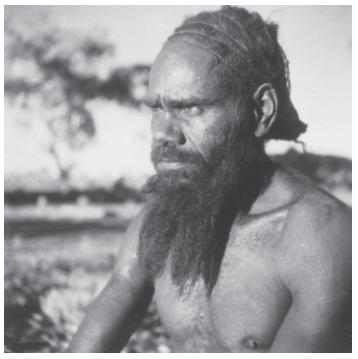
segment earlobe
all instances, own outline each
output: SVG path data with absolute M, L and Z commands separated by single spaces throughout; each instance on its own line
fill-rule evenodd
M 254 94 L 253 98 L 255 106 L 254 110 L 257 123 L 257 126 L 255 132 L 255 137 L 263 137 L 268 133 L 274 122 L 277 114 L 278 100 L 276 91 L 273 86 L 269 83 L 264 83 L 258 87 Z

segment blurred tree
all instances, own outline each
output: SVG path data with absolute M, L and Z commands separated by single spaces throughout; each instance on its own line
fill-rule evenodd
M 35 108 L 40 109 L 36 119 L 32 116 L 24 116 L 21 121 L 24 126 L 31 127 L 36 120 L 46 138 L 44 148 L 53 159 L 58 169 L 61 182 L 66 187 L 70 178 L 71 171 L 74 165 L 72 154 L 86 146 L 95 137 L 95 124 L 91 113 L 87 107 L 87 102 L 97 97 L 102 97 L 135 106 L 139 104 L 137 97 L 133 88 L 138 77 L 133 75 L 132 68 L 111 68 L 109 61 L 113 53 L 113 47 L 105 39 L 104 35 L 98 33 L 82 34 L 70 32 L 60 27 L 53 27 L 46 17 L 28 19 L 27 22 L 5 14 L 5 95 L 8 100 L 28 112 Z M 144 67 L 139 67 L 142 72 Z

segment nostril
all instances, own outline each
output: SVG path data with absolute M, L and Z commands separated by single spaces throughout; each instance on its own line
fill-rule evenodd
M 185 137 L 182 141 L 182 139 L 174 141 L 170 140 L 161 140 L 159 143 L 160 146 L 167 148 L 177 148 L 178 145 L 181 145 L 185 143 Z
M 165 140 L 163 141 L 162 142 L 162 146 L 165 147 L 170 148 L 168 147 L 173 147 L 173 143 L 169 141 Z
M 186 139 L 183 133 L 180 133 L 179 139 L 178 140 L 178 144 L 180 145 L 184 145 L 186 143 Z

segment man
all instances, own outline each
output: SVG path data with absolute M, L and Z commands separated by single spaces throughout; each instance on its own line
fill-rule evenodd
M 165 43 L 151 69 L 147 103 L 153 109 L 152 128 L 153 139 L 152 158 L 157 174 L 148 180 L 144 190 L 150 194 L 149 202 L 130 226 L 120 249 L 112 276 L 102 292 L 93 304 L 68 349 L 72 352 L 109 352 L 120 351 L 140 322 L 150 302 L 154 298 L 162 323 L 169 334 L 173 352 L 351 352 L 351 212 L 345 205 L 316 187 L 306 179 L 273 163 L 264 152 L 265 141 L 271 139 L 295 140 L 307 127 L 300 120 L 290 100 L 288 62 L 277 40 L 277 26 L 263 21 L 259 15 L 240 8 L 224 7 L 218 11 L 201 13 L 186 20 Z

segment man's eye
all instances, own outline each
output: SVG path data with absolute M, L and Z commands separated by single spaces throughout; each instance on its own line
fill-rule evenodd
M 196 116 L 200 115 L 203 111 L 200 107 L 196 106 L 190 106 L 183 108 L 183 109 L 187 115 L 188 114 L 190 116 Z

